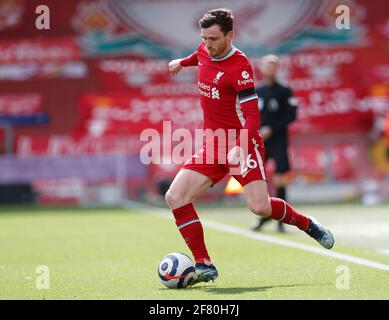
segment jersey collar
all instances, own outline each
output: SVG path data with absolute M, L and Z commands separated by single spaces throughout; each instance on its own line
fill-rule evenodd
M 223 61 L 229 58 L 230 57 L 236 52 L 237 48 L 232 45 L 230 50 L 222 57 L 219 58 L 215 57 L 211 57 L 211 60 L 214 61 Z

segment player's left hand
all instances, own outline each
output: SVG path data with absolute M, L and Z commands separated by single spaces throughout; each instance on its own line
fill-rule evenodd
M 238 146 L 234 146 L 229 152 L 227 158 L 228 164 L 231 166 L 236 166 L 240 165 L 243 157 L 243 152 L 242 148 Z

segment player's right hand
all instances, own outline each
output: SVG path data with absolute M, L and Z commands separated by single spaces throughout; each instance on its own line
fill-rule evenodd
M 180 64 L 181 59 L 176 59 L 171 61 L 170 60 L 169 65 L 168 63 L 170 73 L 174 76 L 183 68 Z
M 242 160 L 243 156 L 243 152 L 242 148 L 238 146 L 234 146 L 229 152 L 227 156 L 227 160 L 229 165 L 232 166 L 237 166 L 241 165 Z

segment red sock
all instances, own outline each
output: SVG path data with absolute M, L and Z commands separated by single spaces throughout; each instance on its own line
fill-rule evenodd
M 271 218 L 277 220 L 286 224 L 293 225 L 304 231 L 308 230 L 310 219 L 300 213 L 291 206 L 285 201 L 279 198 L 272 197 L 271 199 L 270 197 L 272 210 Z
M 209 256 L 205 245 L 202 225 L 192 203 L 190 203 L 179 208 L 172 210 L 173 214 L 175 218 L 177 227 L 178 227 L 181 234 L 192 253 L 194 257 L 196 263 L 204 263 L 204 259 L 210 261 L 210 257 Z

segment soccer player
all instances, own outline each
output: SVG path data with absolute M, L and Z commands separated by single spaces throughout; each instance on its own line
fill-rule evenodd
M 276 166 L 275 174 L 273 178 L 273 182 L 276 188 L 276 193 L 277 197 L 286 201 L 286 185 L 288 182 L 288 173 L 290 169 L 288 154 L 288 125 L 293 122 L 296 118 L 297 101 L 294 97 L 291 89 L 279 83 L 277 79 L 277 74 L 279 67 L 279 58 L 274 55 L 267 55 L 261 59 L 261 71 L 264 78 L 264 83 L 255 90 L 258 95 L 261 119 L 261 126 L 260 131 L 265 147 L 265 162 L 272 158 L 275 162 Z M 253 227 L 253 231 L 259 231 L 265 223 L 271 220 L 269 217 L 260 217 L 257 222 Z M 283 223 L 278 221 L 278 232 L 285 232 Z
M 194 207 L 193 202 L 197 197 L 219 181 L 236 166 L 240 166 L 240 172 L 233 175 L 243 187 L 249 209 L 256 215 L 267 217 L 298 227 L 316 240 L 325 248 L 331 249 L 335 243 L 331 232 L 313 219 L 301 214 L 281 198 L 269 198 L 263 161 L 264 157 L 264 146 L 259 132 L 260 116 L 257 96 L 254 89 L 254 78 L 252 69 L 248 58 L 232 44 L 233 34 L 233 16 L 231 10 L 223 8 L 208 11 L 199 22 L 203 41 L 194 53 L 183 59 L 169 61 L 169 71 L 175 76 L 183 67 L 198 66 L 198 83 L 201 105 L 204 116 L 205 145 L 184 164 L 176 176 L 165 196 L 167 202 L 173 213 L 177 227 L 193 255 L 195 260 L 196 279 L 195 283 L 213 281 L 218 277 L 217 269 L 212 263 L 205 244 L 202 225 Z M 231 128 L 236 130 L 234 145 L 230 149 L 227 143 L 215 142 L 214 148 L 209 148 L 208 140 L 215 140 L 210 132 L 221 130 L 226 132 L 226 136 L 231 135 Z M 228 148 L 225 158 L 217 156 L 222 148 Z

